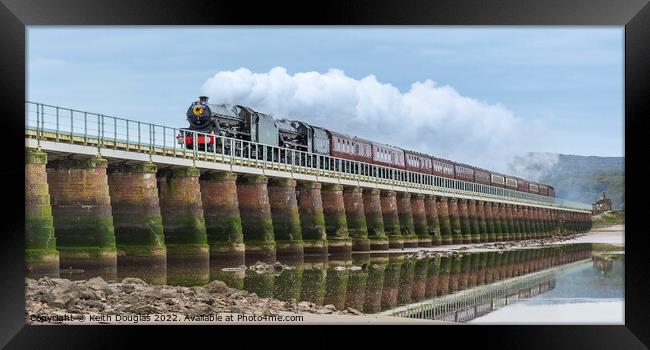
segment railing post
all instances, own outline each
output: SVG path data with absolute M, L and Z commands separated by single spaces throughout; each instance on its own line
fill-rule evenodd
M 59 108 L 57 105 L 56 110 L 56 140 L 58 143 L 59 139 Z
M 87 125 L 87 112 L 84 112 L 84 145 L 87 145 L 88 136 Z
M 74 127 L 73 111 L 71 109 L 70 112 L 70 118 L 71 124 L 70 139 L 70 143 L 73 143 Z

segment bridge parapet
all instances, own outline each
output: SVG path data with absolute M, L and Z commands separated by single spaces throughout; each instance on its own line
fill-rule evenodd
M 251 142 L 216 136 L 216 146 L 199 152 L 197 145 L 191 149 L 181 147 L 176 140 L 180 129 L 93 113 L 26 101 L 26 147 L 33 148 L 40 146 L 47 151 L 93 155 L 100 153 L 107 158 L 148 161 L 161 165 L 192 166 L 199 168 L 290 178 L 294 179 L 382 189 L 506 203 L 558 209 L 579 212 L 590 212 L 591 205 L 501 188 L 377 165 Z M 195 132 L 194 141 L 203 133 Z

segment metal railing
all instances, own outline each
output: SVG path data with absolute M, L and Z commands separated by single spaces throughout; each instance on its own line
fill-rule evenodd
M 489 201 L 508 200 L 523 204 L 538 205 L 577 210 L 592 210 L 590 205 L 508 189 L 362 162 L 350 160 L 319 154 L 193 131 L 182 130 L 165 126 L 33 102 L 26 102 L 26 137 L 44 140 L 113 149 L 213 162 L 218 162 L 327 177 L 427 190 L 447 196 L 462 195 L 474 197 Z M 193 147 L 189 148 L 177 143 L 177 135 L 193 136 Z M 198 142 L 199 136 L 212 138 L 216 141 L 209 146 L 200 149 Z
M 554 288 L 555 282 L 555 275 L 554 271 L 542 271 L 501 281 L 491 284 L 477 287 L 447 295 L 385 311 L 379 314 L 400 317 L 449 321 L 454 322 L 463 322 L 490 312 L 506 305 L 514 304 L 522 298 L 530 298 Z

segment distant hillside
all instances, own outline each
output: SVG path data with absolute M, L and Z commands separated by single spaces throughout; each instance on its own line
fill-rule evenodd
M 583 156 L 543 153 L 529 153 L 524 156 L 518 157 L 510 166 L 511 172 L 523 178 L 531 179 L 554 186 L 556 190 L 556 197 L 587 203 L 593 203 L 599 199 L 603 191 L 607 193 L 608 197 L 612 200 L 614 209 L 624 209 L 624 157 L 609 157 Z

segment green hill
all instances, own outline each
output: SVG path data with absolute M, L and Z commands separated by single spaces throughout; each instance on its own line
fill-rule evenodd
M 624 157 L 609 157 L 583 156 L 543 153 L 529 153 L 517 158 L 510 167 L 511 171 L 518 176 L 555 186 L 556 192 L 556 197 L 586 203 L 595 203 L 604 191 L 613 202 L 613 209 L 624 209 Z

